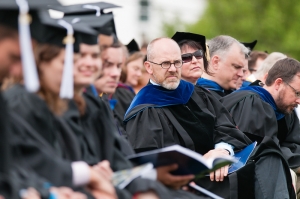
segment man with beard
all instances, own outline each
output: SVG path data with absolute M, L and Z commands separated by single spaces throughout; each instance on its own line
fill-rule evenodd
M 208 67 L 209 74 L 204 72 L 202 78 L 198 79 L 197 84 L 201 86 L 206 88 L 211 91 L 213 95 L 219 99 L 237 88 L 237 83 L 242 79 L 244 75 L 244 71 L 248 69 L 248 59 L 249 49 L 235 39 L 229 36 L 224 35 L 220 35 L 208 41 L 210 56 L 209 69 Z
M 154 40 L 148 45 L 147 52 L 147 61 L 143 64 L 150 75 L 150 83 L 137 94 L 130 106 L 125 116 L 126 128 L 128 139 L 136 152 L 142 152 L 178 144 L 195 151 L 203 155 L 207 158 L 217 155 L 234 155 L 233 149 L 241 149 L 251 142 L 233 125 L 233 122 L 228 113 L 218 100 L 207 90 L 200 87 L 196 87 L 191 83 L 181 80 L 181 70 L 182 62 L 180 49 L 177 43 L 173 40 L 166 38 L 159 38 Z M 224 167 L 211 173 L 210 177 L 205 178 L 200 184 L 211 191 L 225 198 L 229 198 L 229 177 L 227 177 L 228 167 Z M 170 172 L 176 169 L 176 165 L 167 169 Z M 187 182 L 183 182 L 182 185 Z
M 300 63 L 296 60 L 290 58 L 286 58 L 276 62 L 273 67 L 269 70 L 267 77 L 264 81 L 265 85 L 263 87 L 259 86 L 249 86 L 241 89 L 221 99 L 222 103 L 229 111 L 233 117 L 239 129 L 246 133 L 248 136 L 258 140 L 262 137 L 267 136 L 272 137 L 273 140 L 279 144 L 284 157 L 288 162 L 290 167 L 298 174 L 300 173 L 300 152 L 299 121 L 294 111 L 293 111 L 300 102 Z M 297 190 L 299 190 L 299 183 L 297 183 Z

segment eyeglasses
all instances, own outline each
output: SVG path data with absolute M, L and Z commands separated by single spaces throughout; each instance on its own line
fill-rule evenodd
M 290 88 L 292 88 L 297 98 L 300 98 L 300 92 L 296 90 L 296 89 L 286 82 L 284 81 Z
M 183 63 L 186 63 L 192 61 L 193 57 L 193 56 L 197 59 L 202 59 L 203 57 L 203 52 L 202 50 L 198 50 L 193 53 L 191 53 L 183 54 L 181 55 Z
M 173 63 L 175 67 L 176 68 L 180 68 L 182 65 L 182 60 L 176 60 L 172 63 L 168 61 L 163 62 L 159 64 L 160 63 L 151 62 L 153 61 L 147 61 L 153 64 L 159 65 L 164 69 L 169 69 Z

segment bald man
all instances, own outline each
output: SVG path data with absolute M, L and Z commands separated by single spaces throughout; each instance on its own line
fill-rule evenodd
M 141 152 L 166 147 L 171 145 L 178 144 L 202 154 L 206 158 L 212 157 L 218 155 L 233 155 L 235 150 L 243 149 L 251 141 L 239 131 L 235 126 L 229 114 L 218 100 L 207 90 L 198 86 L 194 87 L 194 85 L 181 79 L 181 70 L 182 62 L 180 49 L 176 42 L 168 38 L 159 38 L 154 40 L 148 45 L 147 52 L 147 61 L 143 64 L 150 76 L 150 83 L 140 91 L 134 99 L 125 116 L 126 130 L 130 142 L 136 152 Z M 227 176 L 228 172 L 228 165 L 210 174 L 208 182 L 215 184 L 222 191 L 218 193 L 227 199 L 229 181 Z

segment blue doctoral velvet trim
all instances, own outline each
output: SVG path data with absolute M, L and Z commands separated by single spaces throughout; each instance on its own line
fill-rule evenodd
M 215 82 L 214 81 L 203 78 L 201 78 L 197 80 L 197 85 L 201 86 L 209 90 L 215 91 L 219 91 L 224 93 L 224 89 L 218 84 Z
M 100 96 L 99 95 L 94 85 L 90 85 L 91 90 L 94 96 L 96 97 Z
M 234 92 L 245 91 L 252 91 L 260 95 L 261 99 L 271 105 L 273 109 L 275 112 L 277 120 L 278 120 L 282 119 L 285 115 L 281 112 L 279 111 L 275 102 L 273 98 L 269 92 L 263 88 L 259 86 L 249 86 L 240 89 Z
M 183 80 L 181 80 L 179 86 L 174 90 L 168 90 L 160 86 L 149 84 L 140 90 L 133 100 L 125 115 L 125 118 L 129 112 L 135 107 L 142 104 L 150 104 L 157 108 L 160 107 L 175 105 L 182 104 L 186 104 L 190 98 L 194 90 L 194 85 L 190 83 Z
M 114 109 L 117 103 L 117 100 L 115 99 L 111 99 L 107 101 L 109 101 L 109 103 L 111 110 L 115 110 Z
M 252 83 L 248 81 L 243 81 L 243 83 L 241 87 L 242 88 L 243 88 L 248 86 Z

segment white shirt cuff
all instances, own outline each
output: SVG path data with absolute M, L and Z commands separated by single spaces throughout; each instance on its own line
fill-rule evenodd
M 152 180 L 156 180 L 157 178 L 157 170 L 153 168 L 154 169 L 152 169 L 145 173 L 141 175 L 142 178 L 151 179 Z
M 231 156 L 234 156 L 234 150 L 233 152 L 234 147 L 233 146 L 229 144 L 224 142 L 219 142 L 221 143 L 215 144 L 215 149 L 220 149 L 218 148 L 224 149 L 229 151 Z
M 77 161 L 79 162 L 72 162 L 71 167 L 72 167 L 73 177 L 73 185 L 77 187 L 78 186 L 82 186 L 88 184 L 90 180 L 90 169 L 88 164 L 82 161 Z

